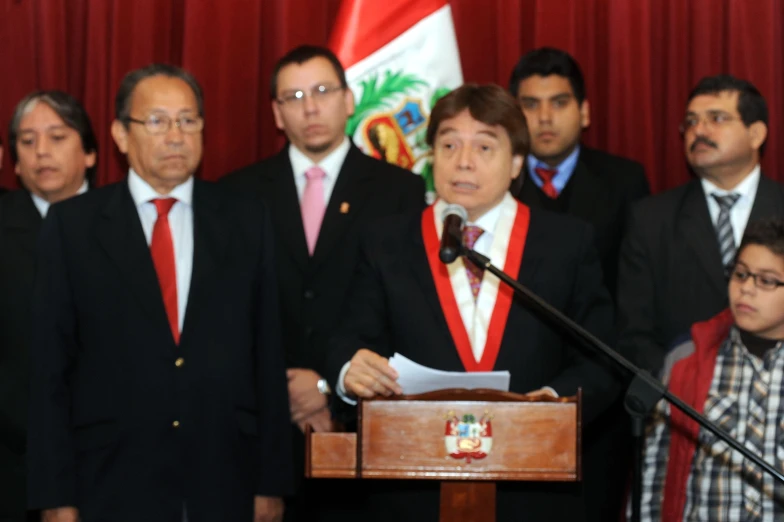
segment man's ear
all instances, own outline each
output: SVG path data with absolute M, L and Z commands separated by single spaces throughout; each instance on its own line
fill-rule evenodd
M 581 125 L 582 129 L 587 129 L 590 125 L 590 105 L 587 99 L 583 101 L 580 107 Z
M 118 148 L 123 154 L 127 154 L 128 148 L 128 130 L 122 122 L 118 120 L 114 120 L 111 126 L 111 134 Z

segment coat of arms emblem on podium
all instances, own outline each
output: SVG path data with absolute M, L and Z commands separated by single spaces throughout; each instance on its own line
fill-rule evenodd
M 445 444 L 448 456 L 457 459 L 465 459 L 466 463 L 485 458 L 490 452 L 492 448 L 492 434 L 491 415 L 487 412 L 477 421 L 473 414 L 465 414 L 460 418 L 451 411 L 446 415 Z

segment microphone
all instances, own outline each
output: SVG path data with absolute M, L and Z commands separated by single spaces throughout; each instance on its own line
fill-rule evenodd
M 464 207 L 454 204 L 450 204 L 445 209 L 442 215 L 443 223 L 443 228 L 440 246 L 439 255 L 440 260 L 444 263 L 449 264 L 455 261 L 462 251 L 462 231 L 464 223 L 467 221 L 467 213 Z

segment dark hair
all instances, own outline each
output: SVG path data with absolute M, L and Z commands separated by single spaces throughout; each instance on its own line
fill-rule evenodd
M 179 79 L 185 82 L 192 90 L 196 99 L 199 115 L 204 117 L 203 102 L 203 92 L 201 86 L 192 74 L 181 68 L 167 64 L 154 63 L 142 68 L 131 71 L 127 73 L 121 82 L 115 100 L 115 119 L 120 120 L 127 128 L 130 115 L 130 102 L 133 92 L 139 83 L 145 79 L 157 76 L 162 76 Z
M 531 51 L 524 55 L 516 64 L 511 74 L 509 88 L 513 97 L 517 98 L 520 82 L 532 76 L 545 76 L 556 75 L 566 78 L 569 82 L 576 99 L 580 105 L 585 99 L 585 87 L 583 75 L 579 66 L 572 56 L 562 50 L 549 47 L 542 47 Z
M 769 118 L 766 100 L 755 86 L 748 81 L 729 75 L 717 75 L 702 78 L 697 85 L 689 94 L 687 101 L 687 105 L 696 97 L 702 95 L 717 95 L 723 92 L 738 92 L 738 97 L 737 109 L 746 128 L 755 122 L 762 121 L 767 127 Z M 761 157 L 764 151 L 765 144 L 764 141 L 759 150 Z
M 440 99 L 432 109 L 426 135 L 426 141 L 429 146 L 433 147 L 438 129 L 442 121 L 452 118 L 467 109 L 472 117 L 476 120 L 491 126 L 500 125 L 505 129 L 511 142 L 513 155 L 528 155 L 530 140 L 525 118 L 516 101 L 502 87 L 495 85 L 480 85 L 472 83 L 468 83 L 454 90 Z
M 780 218 L 766 218 L 749 222 L 746 227 L 740 246 L 737 251 L 736 262 L 744 248 L 750 245 L 757 245 L 765 247 L 778 256 L 784 256 L 784 220 Z
M 17 144 L 19 129 L 22 118 L 38 103 L 44 103 L 54 111 L 63 121 L 69 127 L 73 129 L 79 134 L 84 152 L 88 154 L 98 152 L 98 145 L 89 116 L 83 106 L 73 97 L 69 94 L 58 90 L 39 90 L 26 95 L 16 106 L 9 126 L 8 145 L 9 153 L 14 164 L 18 161 Z M 91 187 L 95 185 L 96 166 L 86 168 L 85 175 L 86 179 Z
M 320 57 L 327 59 L 331 64 L 343 88 L 347 88 L 347 82 L 344 68 L 335 54 L 329 49 L 324 47 L 308 45 L 304 45 L 295 48 L 290 51 L 279 60 L 276 64 L 271 77 L 270 88 L 270 94 L 272 99 L 277 99 L 278 76 L 281 70 L 286 66 L 293 64 L 302 64 L 314 58 Z

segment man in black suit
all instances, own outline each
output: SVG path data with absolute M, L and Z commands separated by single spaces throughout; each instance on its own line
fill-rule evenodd
M 692 324 L 710 318 L 728 306 L 727 275 L 747 222 L 765 217 L 784 216 L 784 188 L 761 173 L 759 162 L 767 135 L 768 109 L 764 98 L 751 83 L 731 76 L 704 77 L 689 95 L 684 120 L 681 126 L 686 159 L 697 177 L 684 185 L 640 202 L 634 209 L 632 220 L 621 251 L 618 296 L 620 329 L 619 349 L 641 366 L 655 372 L 661 368 L 666 352 L 680 336 L 687 334 Z
M 582 130 L 590 125 L 590 106 L 586 96 L 583 74 L 577 62 L 565 51 L 552 48 L 540 48 L 523 55 L 511 73 L 510 90 L 520 104 L 527 121 L 531 136 L 531 150 L 526 159 L 522 174 L 513 188 L 513 194 L 529 206 L 567 214 L 583 219 L 593 226 L 596 245 L 602 264 L 604 281 L 611 294 L 615 297 L 619 252 L 632 204 L 650 193 L 642 164 L 580 145 Z M 586 432 L 584 443 L 584 465 L 602 476 L 586 483 L 589 519 L 598 522 L 618 518 L 627 476 L 627 467 L 624 458 L 609 459 L 613 453 L 624 455 L 628 439 L 627 417 L 620 399 L 597 425 L 602 428 Z
M 96 139 L 88 116 L 82 105 L 68 94 L 58 91 L 35 91 L 24 98 L 16 105 L 9 131 L 9 151 L 17 174 L 24 188 L 7 194 L 0 198 L 0 522 L 20 522 L 26 520 L 25 456 L 27 407 L 29 384 L 29 361 L 30 339 L 33 328 L 31 309 L 36 258 L 35 245 L 41 224 L 50 204 L 86 191 L 93 176 L 97 150 Z M 30 513 L 28 518 L 33 519 L 36 514 Z
M 130 164 L 128 179 L 53 206 L 41 230 L 37 275 L 33 300 L 32 379 L 28 443 L 29 497 L 31 507 L 44 509 L 44 521 L 239 521 L 270 522 L 282 519 L 282 497 L 290 492 L 293 475 L 288 427 L 288 405 L 269 217 L 261 203 L 235 195 L 223 187 L 193 179 L 202 154 L 203 105 L 200 86 L 189 73 L 168 65 L 153 65 L 128 73 L 118 90 L 112 136 Z
M 510 91 L 520 104 L 526 118 L 531 137 L 531 149 L 526 159 L 522 174 L 512 188 L 513 195 L 528 206 L 569 214 L 583 219 L 593 226 L 596 244 L 601 260 L 606 285 L 614 298 L 616 285 L 619 250 L 632 203 L 650 194 L 643 166 L 637 162 L 584 146 L 580 142 L 582 131 L 590 125 L 590 105 L 586 97 L 583 74 L 577 62 L 565 51 L 546 47 L 530 51 L 519 60 L 511 74 Z
M 609 342 L 613 336 L 612 301 L 601 280 L 601 269 L 589 226 L 579 220 L 526 206 L 516 201 L 508 192 L 511 181 L 519 175 L 528 146 L 526 123 L 513 98 L 500 87 L 467 84 L 440 99 L 432 111 L 426 139 L 433 148 L 435 190 L 440 200 L 424 211 L 387 218 L 364 237 L 361 260 L 352 288 L 344 323 L 332 342 L 328 375 L 343 400 L 404 393 L 396 381 L 397 375 L 386 359 L 396 352 L 427 366 L 448 371 L 509 370 L 512 392 L 560 396 L 572 396 L 581 386 L 584 394 L 583 421 L 590 425 L 615 398 L 620 385 L 601 357 L 581 347 L 515 297 L 497 278 L 460 259 L 447 266 L 438 261 L 442 214 L 447 204 L 461 205 L 467 212 L 464 241 L 601 339 Z M 581 484 L 512 483 L 498 486 L 498 521 L 585 520 Z M 414 522 L 438 520 L 438 484 L 390 482 L 373 487 L 365 519 Z M 498 313 L 506 322 L 489 322 Z M 583 481 L 593 480 L 587 472 Z
M 293 440 L 298 470 L 304 470 L 304 425 L 309 422 L 317 431 L 330 431 L 331 419 L 327 396 L 331 392 L 324 379 L 326 354 L 324 340 L 334 329 L 346 304 L 347 289 L 357 262 L 359 232 L 375 219 L 409 209 L 424 208 L 424 186 L 421 178 L 407 171 L 363 154 L 345 134 L 347 120 L 354 110 L 353 94 L 347 86 L 343 68 L 336 56 L 326 48 L 303 46 L 291 51 L 277 63 L 271 82 L 272 107 L 277 127 L 286 133 L 289 144 L 275 156 L 231 174 L 224 179 L 229 184 L 246 193 L 255 194 L 266 202 L 270 210 L 276 238 L 277 272 L 281 290 L 282 321 L 289 380 Z M 311 520 L 318 516 L 328 516 L 333 502 L 341 502 L 343 482 L 335 483 L 305 481 L 287 508 L 286 521 Z

